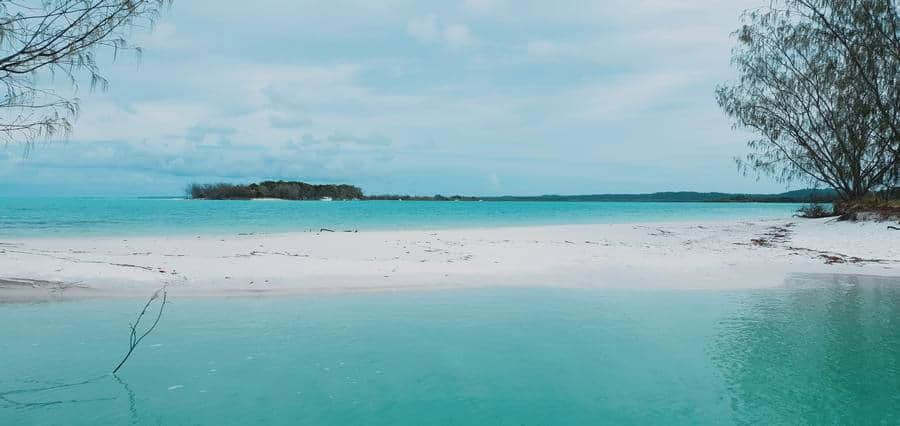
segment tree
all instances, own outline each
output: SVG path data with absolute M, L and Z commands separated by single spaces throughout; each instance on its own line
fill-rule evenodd
M 102 49 L 111 50 L 114 57 L 123 49 L 135 50 L 139 55 L 140 49 L 129 44 L 125 38 L 127 29 L 134 26 L 150 26 L 164 7 L 170 4 L 172 0 L 24 0 L 20 1 L 0 0 L 0 81 L 5 91 L 0 99 L 0 140 L 7 142 L 31 142 L 69 131 L 78 111 L 77 99 L 61 95 L 51 86 L 41 85 L 42 77 L 52 80 L 59 75 L 76 89 L 78 79 L 86 74 L 89 78 L 91 88 L 106 88 L 108 81 L 103 77 L 96 55 Z
M 896 186 L 900 177 L 900 19 L 896 0 L 774 0 L 769 6 L 745 12 L 742 26 L 735 34 L 739 43 L 732 53 L 732 62 L 740 74 L 738 82 L 717 88 L 717 102 L 734 121 L 736 127 L 749 129 L 760 137 L 747 143 L 752 152 L 738 161 L 740 168 L 774 176 L 783 181 L 799 179 L 828 186 L 836 190 L 842 199 L 858 198 L 880 188 Z

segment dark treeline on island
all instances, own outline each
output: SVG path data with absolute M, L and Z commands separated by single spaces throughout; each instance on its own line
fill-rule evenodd
M 319 200 L 325 198 L 343 200 L 364 199 L 363 191 L 355 186 L 343 184 L 334 185 L 330 184 L 318 185 L 295 181 L 266 181 L 247 185 L 223 183 L 209 184 L 191 184 L 187 190 L 189 197 L 194 199 L 231 200 L 265 198 L 271 198 L 291 200 Z
M 810 189 L 790 191 L 778 194 L 739 194 L 712 192 L 708 193 L 694 192 L 662 192 L 643 194 L 546 195 L 534 196 L 498 196 L 484 197 L 455 195 L 451 196 L 365 195 L 362 189 L 352 185 L 342 184 L 338 185 L 328 184 L 319 185 L 296 181 L 265 181 L 260 183 L 242 184 L 218 183 L 214 184 L 191 184 L 187 190 L 189 197 L 195 199 L 226 200 L 235 200 L 261 198 L 271 198 L 291 200 L 319 200 L 323 199 L 344 200 L 460 201 L 529 201 L 552 202 L 725 202 L 822 203 L 832 202 L 838 198 L 837 192 L 829 189 Z
M 449 196 L 438 195 L 432 196 L 386 195 L 368 196 L 364 199 L 375 200 L 441 201 L 527 201 L 550 202 L 759 202 L 792 203 L 807 203 L 811 202 L 822 203 L 833 202 L 837 197 L 837 192 L 827 189 L 805 189 L 776 194 L 744 194 L 722 193 L 714 192 L 708 193 L 681 191 L 683 192 L 663 192 L 640 194 L 602 194 L 578 195 L 503 196 L 479 197 L 457 195 Z

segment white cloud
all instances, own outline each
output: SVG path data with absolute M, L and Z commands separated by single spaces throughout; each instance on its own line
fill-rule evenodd
M 461 49 L 475 45 L 477 42 L 476 38 L 474 37 L 468 27 L 464 25 L 450 25 L 445 28 L 444 33 L 444 40 L 449 47 L 453 49 Z
M 174 23 L 167 21 L 163 21 L 156 25 L 149 31 L 141 32 L 136 36 L 137 42 L 136 44 L 147 50 L 170 49 L 177 47 L 181 48 L 185 47 L 178 35 L 177 29 Z
M 505 0 L 463 0 L 463 10 L 479 15 L 486 15 L 492 13 L 505 4 Z
M 489 193 L 497 194 L 501 191 L 502 185 L 499 177 L 497 173 L 493 172 L 487 176 L 487 188 Z
M 721 189 L 740 182 L 732 169 L 731 156 L 742 152 L 744 136 L 731 132 L 712 98 L 715 84 L 730 77 L 728 32 L 737 26 L 739 11 L 755 0 L 615 0 L 599 2 L 521 0 L 465 0 L 453 2 L 400 0 L 370 1 L 261 0 L 257 8 L 269 12 L 247 21 L 244 2 L 224 0 L 213 12 L 201 3 L 176 2 L 172 13 L 163 17 L 155 31 L 135 41 L 148 48 L 140 67 L 125 59 L 105 69 L 112 84 L 107 93 L 82 93 L 82 109 L 71 143 L 37 148 L 28 163 L 47 172 L 97 167 L 136 179 L 138 175 L 171 182 L 177 193 L 183 180 L 222 175 L 236 179 L 280 176 L 310 179 L 344 179 L 355 183 L 401 181 L 402 186 L 383 186 L 375 191 L 473 193 L 498 190 L 514 193 L 606 191 L 617 176 L 613 169 L 598 167 L 612 160 L 661 169 L 645 182 L 703 189 L 687 175 L 675 183 L 667 177 L 673 167 L 652 160 L 673 151 L 667 140 L 680 139 L 685 164 L 693 158 L 722 173 Z M 7 155 L 0 168 L 16 162 L 17 155 Z
M 436 14 L 429 14 L 424 16 L 415 18 L 409 21 L 407 25 L 407 34 L 415 40 L 423 44 L 441 44 L 446 47 L 453 50 L 459 50 L 476 45 L 478 41 L 468 26 L 461 24 L 456 24 L 442 25 Z
M 407 33 L 414 39 L 421 43 L 432 43 L 438 40 L 441 34 L 437 21 L 437 17 L 433 13 L 425 16 L 412 19 L 407 25 Z
M 584 46 L 580 46 L 572 43 L 564 43 L 545 40 L 533 40 L 528 42 L 525 49 L 528 55 L 533 58 L 543 60 L 554 60 L 570 58 L 576 56 L 586 54 Z
M 576 101 L 577 108 L 573 116 L 588 120 L 619 121 L 632 117 L 639 119 L 642 114 L 658 106 L 661 101 L 672 101 L 669 96 L 672 92 L 697 80 L 700 76 L 693 72 L 670 71 L 661 71 L 640 75 L 632 75 L 600 83 L 596 83 L 570 94 Z

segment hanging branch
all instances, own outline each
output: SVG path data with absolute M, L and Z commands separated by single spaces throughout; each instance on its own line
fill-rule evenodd
M 172 4 L 171 0 L 38 0 L 19 1 L 0 0 L 0 143 L 24 143 L 27 148 L 31 143 L 49 139 L 59 134 L 67 136 L 78 113 L 77 87 L 84 77 L 88 77 L 91 89 L 104 89 L 109 85 L 100 67 L 106 62 L 102 54 L 108 52 L 114 61 L 122 50 L 132 50 L 140 57 L 141 49 L 127 42 L 133 28 L 149 28 L 166 8 Z M 58 82 L 60 78 L 70 86 L 70 90 L 63 89 Z
M 167 290 L 165 285 L 154 293 L 147 302 L 138 316 L 135 322 L 129 325 L 130 327 L 129 349 L 121 361 L 115 368 L 111 374 L 115 375 L 129 358 L 135 349 L 145 337 L 151 333 L 157 326 L 162 316 L 167 300 Z M 153 323 L 138 337 L 138 329 L 143 318 L 155 300 L 160 300 L 160 303 L 157 315 Z

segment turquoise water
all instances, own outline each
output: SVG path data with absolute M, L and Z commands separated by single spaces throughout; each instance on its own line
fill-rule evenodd
M 751 220 L 791 216 L 799 208 L 796 204 L 715 203 L 479 202 L 413 202 L 403 201 L 329 202 L 247 201 L 209 201 L 174 199 L 84 198 L 0 198 L 0 237 L 107 235 L 218 234 L 317 230 L 327 228 L 340 230 L 399 229 L 439 229 L 443 228 L 596 223 L 622 223 L 701 220 Z
M 106 375 L 119 359 L 127 342 L 127 325 L 143 301 L 132 300 L 0 305 L 0 424 L 196 424 L 460 425 L 733 424 L 897 424 L 900 420 L 900 280 L 862 277 L 818 276 L 794 279 L 783 288 L 742 291 L 635 291 L 517 288 L 271 298 L 172 300 L 156 333 L 149 336 L 116 379 Z

